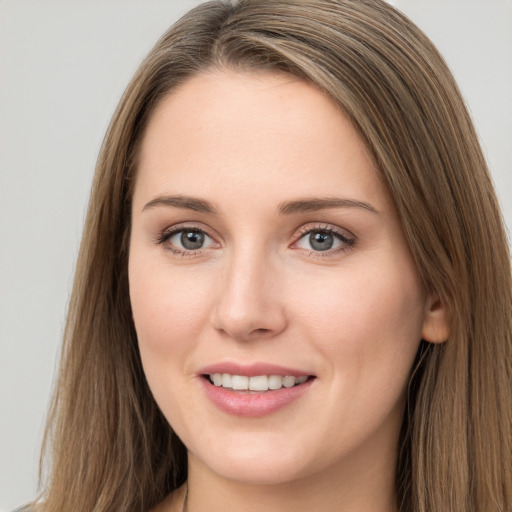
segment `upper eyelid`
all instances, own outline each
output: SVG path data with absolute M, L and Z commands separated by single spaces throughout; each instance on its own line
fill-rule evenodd
M 209 233 L 202 229 L 190 227 L 188 228 L 184 228 L 172 229 L 167 229 L 161 232 L 158 238 L 159 243 L 162 243 L 168 240 L 177 234 L 184 231 L 193 232 L 200 232 L 205 234 L 205 235 L 213 240 L 215 240 Z
M 177 232 L 189 230 L 192 231 L 194 230 L 203 232 L 207 235 L 216 240 L 216 236 L 212 234 L 210 228 L 201 223 L 191 222 L 184 222 L 170 225 L 161 230 L 159 233 L 163 235 L 168 234 L 176 233 Z
M 351 232 L 345 228 L 326 223 L 320 223 L 316 224 L 306 224 L 300 227 L 295 233 L 294 238 L 298 239 L 312 232 L 317 231 L 325 231 L 339 235 L 352 240 L 356 240 L 356 236 Z

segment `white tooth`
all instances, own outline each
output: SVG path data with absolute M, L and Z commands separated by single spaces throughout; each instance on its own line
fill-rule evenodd
M 296 384 L 301 384 L 305 382 L 306 382 L 306 381 L 308 377 L 306 376 L 300 376 L 302 377 L 297 377 L 296 380 Z
M 268 377 L 264 375 L 262 376 L 256 376 L 250 377 L 249 382 L 249 390 L 258 391 L 267 391 L 269 387 L 268 382 Z
M 276 375 L 272 375 L 268 377 L 268 388 L 272 390 L 277 390 L 281 388 L 282 386 L 282 382 L 283 380 L 281 376 Z
M 283 386 L 287 388 L 293 387 L 295 384 L 296 380 L 294 376 L 285 376 L 283 379 Z
M 225 374 L 227 373 L 223 374 L 222 375 L 222 387 L 227 388 L 231 388 L 232 386 L 232 375 L 230 374 Z
M 215 386 L 221 386 L 222 384 L 222 374 L 218 373 L 214 373 L 212 377 L 213 377 L 213 382 Z
M 237 390 L 248 390 L 249 384 L 249 377 L 246 376 L 234 375 L 233 374 L 231 383 L 232 389 Z

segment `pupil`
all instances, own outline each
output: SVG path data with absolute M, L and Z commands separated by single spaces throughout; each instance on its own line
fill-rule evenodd
M 184 248 L 189 250 L 193 250 L 201 248 L 204 242 L 204 235 L 199 232 L 188 231 L 181 234 L 181 242 Z
M 325 232 L 314 232 L 316 233 L 311 233 L 309 238 L 311 247 L 315 250 L 319 251 L 323 251 L 328 250 L 332 247 L 334 242 L 333 235 L 329 233 Z

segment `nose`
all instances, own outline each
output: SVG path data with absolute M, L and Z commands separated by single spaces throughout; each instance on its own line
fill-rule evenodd
M 267 339 L 272 338 L 284 331 L 287 325 L 287 318 L 285 312 L 285 305 L 282 299 L 282 274 L 267 254 L 257 254 L 249 249 L 239 253 L 228 259 L 223 274 L 224 280 L 220 287 L 217 301 L 213 309 L 212 322 L 214 328 L 218 331 L 237 341 L 248 341 L 254 339 Z

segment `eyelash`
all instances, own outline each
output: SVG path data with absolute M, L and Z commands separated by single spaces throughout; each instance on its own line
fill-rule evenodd
M 178 248 L 167 242 L 174 236 L 180 233 L 195 233 L 204 235 L 215 242 L 215 239 L 211 236 L 204 229 L 188 225 L 181 225 L 171 228 L 167 228 L 162 231 L 157 238 L 156 243 L 161 245 L 165 245 L 166 249 L 176 255 L 184 257 L 192 257 L 202 253 L 202 248 L 195 250 L 183 250 Z
M 292 246 L 297 244 L 307 236 L 313 233 L 319 233 L 331 235 L 341 243 L 341 246 L 334 249 L 330 249 L 323 251 L 307 250 L 307 255 L 316 258 L 327 258 L 341 252 L 346 252 L 350 250 L 355 246 L 356 240 L 355 236 L 351 236 L 346 232 L 325 224 L 319 224 L 314 226 L 308 226 L 308 225 L 301 227 L 295 236 L 296 240 L 292 245 Z
M 345 252 L 351 250 L 354 246 L 356 242 L 355 237 L 347 235 L 343 230 L 336 229 L 329 225 L 321 224 L 313 226 L 302 226 L 294 236 L 295 242 L 290 246 L 296 250 L 300 250 L 301 248 L 293 247 L 307 236 L 313 233 L 319 233 L 331 235 L 341 243 L 341 246 L 334 249 L 321 250 L 317 251 L 310 249 L 302 249 L 307 255 L 317 258 L 325 258 L 341 252 Z M 156 243 L 160 245 L 166 245 L 166 248 L 174 254 L 184 257 L 191 257 L 196 256 L 201 253 L 204 248 L 202 247 L 197 250 L 182 250 L 171 244 L 166 244 L 169 240 L 176 235 L 184 232 L 201 234 L 212 240 L 214 244 L 219 244 L 215 240 L 208 232 L 201 228 L 194 226 L 180 225 L 172 228 L 166 228 L 157 237 Z

